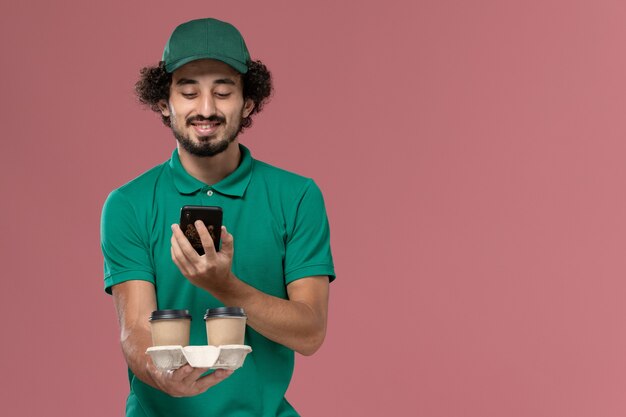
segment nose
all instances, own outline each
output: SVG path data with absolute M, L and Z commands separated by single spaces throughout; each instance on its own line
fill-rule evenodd
M 203 94 L 200 99 L 199 108 L 198 110 L 200 115 L 207 118 L 215 114 L 215 106 L 214 97 L 210 94 Z

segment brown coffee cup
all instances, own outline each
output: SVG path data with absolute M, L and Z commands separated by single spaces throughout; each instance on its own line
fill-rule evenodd
M 189 345 L 190 337 L 191 316 L 188 310 L 159 310 L 153 311 L 150 318 L 153 346 L 161 346 L 176 345 L 185 346 Z
M 225 345 L 243 345 L 244 343 L 246 322 L 247 318 L 243 308 L 237 307 L 220 307 L 218 308 L 208 309 L 204 317 L 206 326 L 208 345 L 218 346 Z

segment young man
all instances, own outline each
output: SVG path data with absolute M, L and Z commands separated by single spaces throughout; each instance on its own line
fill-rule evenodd
M 129 369 L 130 390 L 126 410 L 127 416 L 298 416 L 284 396 L 293 371 L 294 351 L 310 356 L 322 345 L 326 330 L 329 284 L 334 278 L 328 226 L 322 195 L 312 180 L 276 168 L 252 158 L 249 150 L 240 144 L 237 135 L 251 124 L 251 116 L 262 109 L 271 92 L 271 76 L 261 61 L 252 61 L 240 32 L 231 25 L 214 19 L 199 19 L 179 25 L 170 37 L 158 66 L 143 69 L 136 88 L 140 100 L 161 114 L 163 122 L 171 128 L 178 145 L 169 160 L 112 192 L 104 205 L 101 229 L 106 291 L 112 293 L 121 328 L 121 344 Z M 206 309 L 221 306 L 243 307 L 249 320 L 244 342 L 254 349 L 237 371 L 193 369 L 188 364 L 172 372 L 159 371 L 144 352 L 152 344 L 148 317 L 156 309 L 189 309 L 192 316 L 191 345 L 207 344 L 203 316 Z M 220 206 L 223 210 L 222 249 L 216 253 L 209 233 L 201 222 L 195 223 L 206 253 L 200 257 L 177 225 L 183 205 Z

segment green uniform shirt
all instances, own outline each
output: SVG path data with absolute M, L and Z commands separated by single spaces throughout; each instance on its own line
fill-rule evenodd
M 183 168 L 176 149 L 170 160 L 150 170 L 111 193 L 104 205 L 101 226 L 101 242 L 104 259 L 104 289 L 110 293 L 113 285 L 130 280 L 145 280 L 155 284 L 158 309 L 188 309 L 192 315 L 190 345 L 203 345 L 207 343 L 203 316 L 206 309 L 224 305 L 208 293 L 190 284 L 172 261 L 170 252 L 171 224 L 180 222 L 180 208 L 185 205 L 220 206 L 223 210 L 223 223 L 234 237 L 233 272 L 239 279 L 268 294 L 287 299 L 286 285 L 300 278 L 327 274 L 333 281 L 334 271 L 329 241 L 329 229 L 322 194 L 313 181 L 253 159 L 248 149 L 240 145 L 242 157 L 239 167 L 222 181 L 210 186 L 190 176 Z M 244 342 L 254 350 L 247 357 L 243 366 L 227 379 L 200 395 L 189 398 L 173 398 L 139 381 L 129 370 L 130 392 L 127 403 L 127 416 L 218 416 L 285 417 L 298 415 L 284 397 L 293 372 L 294 351 L 271 341 L 247 326 Z

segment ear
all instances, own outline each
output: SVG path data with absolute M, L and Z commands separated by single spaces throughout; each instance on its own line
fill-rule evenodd
M 254 101 L 250 98 L 245 100 L 244 106 L 242 114 L 243 118 L 244 118 L 248 117 L 253 110 L 255 106 Z
M 163 116 L 168 117 L 170 117 L 171 113 L 167 102 L 165 99 L 161 99 L 157 104 L 157 105 L 161 112 Z

